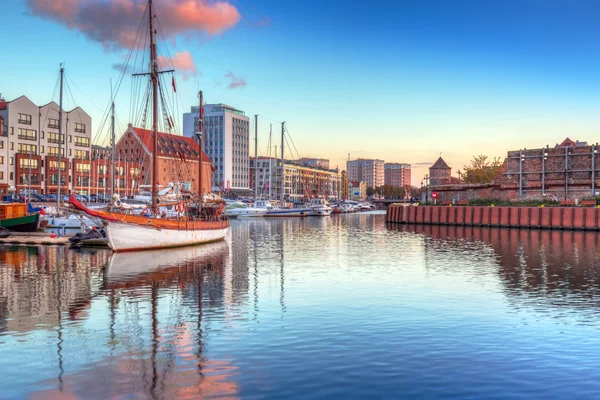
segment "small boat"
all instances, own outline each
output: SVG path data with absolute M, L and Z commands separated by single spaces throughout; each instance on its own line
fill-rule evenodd
M 0 226 L 14 232 L 33 232 L 37 230 L 39 225 L 39 219 L 40 215 L 39 212 L 30 213 L 26 204 L 14 203 L 0 203 Z
M 13 234 L 9 230 L 3 227 L 0 227 L 0 239 L 7 238 L 11 236 Z
M 312 198 L 309 205 L 310 210 L 309 215 L 312 216 L 330 216 L 333 211 L 326 200 L 319 198 Z
M 42 216 L 42 221 L 46 221 L 47 223 L 46 227 L 51 228 L 57 228 L 76 229 L 80 229 L 85 226 L 90 227 L 98 225 L 95 222 L 88 218 L 82 215 L 78 215 L 72 214 L 68 216 L 55 216 L 54 214 L 46 215 Z
M 259 217 L 263 217 L 269 211 L 264 208 L 259 208 L 251 207 L 243 203 L 239 202 L 235 202 L 228 205 L 225 209 L 225 214 L 230 218 L 238 218 Z
M 272 205 L 269 200 L 258 200 L 254 202 L 254 208 L 259 208 L 267 210 L 265 217 L 304 217 L 309 215 L 310 209 L 306 208 L 279 208 Z
M 68 239 L 71 245 L 75 247 L 88 246 L 101 246 L 103 247 L 108 246 L 108 240 L 104 229 L 91 229 L 85 232 L 79 232 L 75 235 Z

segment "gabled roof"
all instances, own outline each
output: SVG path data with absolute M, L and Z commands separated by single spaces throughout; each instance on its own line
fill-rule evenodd
M 158 132 L 158 156 L 180 158 L 180 154 L 187 158 L 197 159 L 199 152 L 199 145 L 191 138 L 162 132 Z M 153 148 L 153 140 L 151 131 L 146 129 L 131 127 L 131 128 L 140 139 L 143 145 L 151 152 Z M 203 162 L 211 162 L 210 158 L 204 153 L 203 156 Z
M 587 146 L 587 142 L 572 141 L 568 136 L 559 146 L 560 147 L 570 147 Z
M 437 161 L 429 168 L 431 169 L 451 169 L 442 158 L 443 157 L 439 157 Z

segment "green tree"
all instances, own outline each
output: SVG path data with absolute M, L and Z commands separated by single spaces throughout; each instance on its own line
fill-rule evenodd
M 462 172 L 458 171 L 459 176 L 463 179 L 465 183 L 478 184 L 491 183 L 496 177 L 501 166 L 500 158 L 496 157 L 491 162 L 486 155 L 477 155 L 470 161 L 470 165 L 465 165 Z
M 368 186 L 366 189 L 366 195 L 369 197 L 373 196 L 374 192 L 375 192 L 373 187 L 372 186 Z

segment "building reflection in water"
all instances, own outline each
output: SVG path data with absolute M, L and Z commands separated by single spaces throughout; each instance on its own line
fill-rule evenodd
M 532 306 L 541 311 L 550 307 L 564 307 L 595 313 L 596 307 L 600 305 L 600 269 L 599 234 L 594 232 L 543 230 L 535 230 L 422 225 L 418 226 L 404 226 L 393 229 L 425 235 L 424 245 L 427 268 L 463 268 L 466 264 L 470 269 L 469 274 L 488 274 L 490 270 L 495 271 L 509 301 L 513 302 L 513 307 Z M 469 257 L 479 257 L 478 260 L 465 260 L 464 264 L 456 261 L 462 250 Z M 449 252 L 451 252 L 454 265 L 443 262 Z
M 162 398 L 198 398 L 204 396 L 237 396 L 238 388 L 232 377 L 236 369 L 229 356 L 219 360 L 207 358 L 206 346 L 210 341 L 211 323 L 217 323 L 225 318 L 225 310 L 246 300 L 248 291 L 248 261 L 243 249 L 232 253 L 229 242 L 223 241 L 204 246 L 180 249 L 137 253 L 111 254 L 107 251 L 77 252 L 61 247 L 28 247 L 8 248 L 0 253 L 0 334 L 11 340 L 19 333 L 29 335 L 28 342 L 47 350 L 54 342 L 55 354 L 44 361 L 54 377 L 45 379 L 31 375 L 30 388 L 34 392 L 33 398 L 112 398 L 124 396 Z M 238 229 L 236 240 L 247 240 L 248 233 Z M 210 322 L 205 317 L 208 312 L 223 315 Z M 41 329 L 52 333 L 37 341 L 37 334 Z

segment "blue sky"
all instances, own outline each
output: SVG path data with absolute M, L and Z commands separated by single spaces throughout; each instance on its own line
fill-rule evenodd
M 592 1 L 374 1 L 359 5 L 351 2 L 321 1 L 286 2 L 263 0 L 231 3 L 242 17 L 234 27 L 218 35 L 188 35 L 169 41 L 169 52 L 190 51 L 200 74 L 185 79 L 177 75 L 180 113 L 196 102 L 197 87 L 202 87 L 207 101 L 228 103 L 252 115 L 260 114 L 259 144 L 265 154 L 270 121 L 285 121 L 301 155 L 331 158 L 332 165 L 344 168 L 344 159 L 362 157 L 420 164 L 434 161 L 441 154 L 456 172 L 475 154 L 504 157 L 507 150 L 538 147 L 559 142 L 566 137 L 594 142 L 600 118 L 600 84 L 598 78 L 600 63 L 600 3 Z M 109 51 L 77 30 L 31 14 L 26 2 L 13 0 L 14 7 L 4 7 L 4 39 L 0 45 L 0 57 L 4 70 L 0 93 L 9 100 L 24 94 L 39 104 L 52 99 L 60 61 L 65 61 L 69 78 L 74 82 L 73 98 L 92 115 L 97 129 L 110 96 L 110 79 L 116 80 L 119 74 L 111 65 L 121 62 L 123 52 Z M 120 123 L 128 123 L 130 90 L 125 84 L 116 100 Z M 226 74 L 230 71 L 248 83 L 242 88 L 228 89 Z M 418 185 L 426 169 L 414 166 L 413 183 Z

